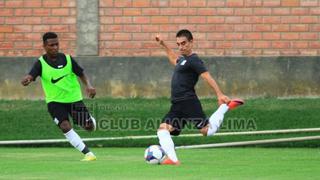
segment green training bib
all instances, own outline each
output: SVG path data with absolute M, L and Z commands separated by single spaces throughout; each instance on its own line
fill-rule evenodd
M 48 64 L 47 64 L 42 55 L 39 59 L 41 63 L 42 69 L 41 81 L 45 96 L 46 103 L 52 102 L 69 103 L 70 103 L 82 100 L 82 97 L 81 88 L 78 80 L 76 74 L 73 73 L 72 68 L 72 64 L 70 55 L 65 55 L 66 57 L 67 62 L 66 66 L 60 69 L 57 69 L 52 67 Z

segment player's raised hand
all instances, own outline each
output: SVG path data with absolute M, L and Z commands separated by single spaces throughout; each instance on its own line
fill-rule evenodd
M 157 36 L 156 34 L 155 40 L 161 45 L 165 44 L 164 43 L 164 42 L 159 34 Z
M 86 88 L 87 95 L 91 98 L 94 98 L 96 94 L 96 89 L 91 86 L 90 86 Z
M 24 77 L 23 78 L 21 81 L 21 84 L 24 86 L 26 86 L 30 84 L 33 80 L 33 77 L 31 75 L 27 75 Z

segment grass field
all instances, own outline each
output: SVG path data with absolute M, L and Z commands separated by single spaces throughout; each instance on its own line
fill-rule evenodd
M 79 162 L 83 155 L 69 145 L 69 143 L 36 145 L 38 147 L 0 147 L 0 179 L 149 179 L 257 179 L 318 179 L 320 175 L 320 168 L 319 164 L 320 158 L 320 140 L 262 145 L 258 147 L 219 148 L 207 149 L 179 149 L 177 153 L 183 165 L 177 167 L 146 164 L 143 159 L 144 148 L 151 144 L 158 144 L 158 139 L 94 142 L 87 143 L 96 154 L 99 160 L 93 162 Z M 226 114 L 224 123 L 219 132 L 286 129 L 303 128 L 313 128 L 320 127 L 320 99 L 284 99 L 268 98 L 266 99 L 250 99 L 246 101 L 246 105 Z M 98 122 L 97 132 L 89 133 L 75 127 L 81 137 L 107 137 L 141 135 L 155 135 L 160 121 L 170 107 L 170 102 L 167 98 L 151 99 L 116 99 L 106 98 L 106 99 L 84 100 Z M 64 136 L 54 124 L 47 112 L 45 103 L 41 101 L 2 101 L 0 103 L 0 140 L 63 138 Z M 174 137 L 174 141 L 177 146 L 184 145 L 214 143 L 290 137 L 310 136 L 319 135 L 318 132 L 284 134 L 201 137 Z M 203 109 L 208 116 L 217 108 L 216 99 L 201 99 Z M 182 134 L 199 132 L 189 125 Z M 133 122 L 137 122 L 138 126 L 131 126 Z
M 107 179 L 193 179 L 291 179 L 318 179 L 320 176 L 320 153 L 319 149 L 313 148 L 229 148 L 207 149 L 179 150 L 177 151 L 182 164 L 179 166 L 172 166 L 150 165 L 145 163 L 143 159 L 144 148 L 94 148 L 93 151 L 97 154 L 98 160 L 94 162 L 80 162 L 81 154 L 72 148 L 0 148 L 0 155 L 1 159 L 0 166 L 1 171 L 0 175 L 0 179 Z
M 226 114 L 224 123 L 219 132 L 234 131 L 268 130 L 281 129 L 304 128 L 311 128 L 320 127 L 320 123 L 319 119 L 320 115 L 320 98 L 310 99 L 290 99 L 262 98 L 260 99 L 250 99 L 246 100 L 246 105 Z M 148 99 L 137 98 L 129 99 L 121 99 L 106 98 L 102 99 L 84 100 L 87 106 L 98 122 L 98 130 L 92 134 L 76 127 L 76 131 L 83 137 L 108 137 L 138 135 L 155 135 L 159 124 L 163 117 L 168 111 L 170 106 L 170 102 L 168 98 Z M 0 115 L 1 119 L 0 128 L 0 140 L 31 139 L 38 139 L 59 138 L 64 139 L 63 135 L 53 122 L 47 111 L 46 106 L 44 101 L 34 101 L 22 100 L 10 101 L 0 100 Z M 294 133 L 283 135 L 265 135 L 243 136 L 213 137 L 207 138 L 203 137 L 191 138 L 175 138 L 175 144 L 180 145 L 227 142 L 235 141 L 274 138 L 291 137 L 309 135 L 316 135 L 319 133 Z M 144 147 L 148 145 L 157 143 L 156 139 L 149 140 L 94 142 L 90 143 L 90 146 L 121 147 Z M 209 116 L 217 108 L 216 99 L 200 99 L 205 113 Z M 282 147 L 290 146 L 309 147 L 320 147 L 320 141 L 309 141 L 298 143 L 282 144 Z M 199 133 L 189 125 L 184 130 L 182 134 L 191 133 Z M 138 122 L 138 127 L 131 127 L 131 122 Z M 70 147 L 67 143 L 62 145 Z

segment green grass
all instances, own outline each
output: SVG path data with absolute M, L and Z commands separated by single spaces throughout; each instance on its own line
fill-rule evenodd
M 75 128 L 81 137 L 107 137 L 137 135 L 155 135 L 159 124 L 163 117 L 168 111 L 170 106 L 170 102 L 168 98 L 148 99 L 137 98 L 129 99 L 120 99 L 106 98 L 104 99 L 85 100 L 86 104 L 98 122 L 98 130 L 93 133 L 89 133 L 77 127 Z M 320 123 L 319 119 L 320 115 L 320 99 L 288 99 L 282 100 L 274 98 L 268 98 L 264 99 L 252 99 L 246 100 L 246 105 L 226 114 L 223 126 L 219 132 L 230 131 L 269 130 L 278 129 L 309 128 L 320 127 Z M 1 119 L 0 128 L 0 140 L 31 139 L 64 138 L 63 135 L 53 122 L 47 111 L 46 105 L 44 101 L 38 101 L 20 100 L 10 101 L 0 100 L 0 115 Z M 295 133 L 286 135 L 274 135 L 236 136 L 201 138 L 179 138 L 175 139 L 175 143 L 179 145 L 221 142 L 244 140 L 273 138 L 278 137 L 290 137 L 306 135 L 315 135 L 318 133 Z M 127 146 L 145 146 L 149 144 L 157 143 L 156 138 L 148 141 L 143 140 L 131 141 L 114 141 L 102 143 L 96 142 L 90 143 L 91 146 L 97 145 L 102 146 L 116 146 L 120 147 Z M 208 116 L 214 112 L 217 108 L 216 100 L 207 98 L 201 100 L 205 112 Z M 183 133 L 197 133 L 199 132 L 190 125 L 184 129 Z M 311 142 L 312 146 L 319 146 L 319 141 L 309 141 L 306 143 L 296 143 L 302 146 L 308 145 Z M 127 122 L 138 122 L 138 127 L 129 126 Z M 233 122 L 245 122 L 239 126 Z
M 150 165 L 145 163 L 143 159 L 144 148 L 92 148 L 99 160 L 93 162 L 80 162 L 82 155 L 73 148 L 0 148 L 1 161 L 0 166 L 1 171 L 0 175 L 0 179 L 102 179 L 187 179 L 291 179 L 317 179 L 320 175 L 319 160 L 320 162 L 320 153 L 319 149 L 311 148 L 230 148 L 179 150 L 177 152 L 182 164 L 181 166 L 172 166 Z
M 157 139 L 142 140 L 113 141 L 103 142 L 93 142 L 87 143 L 99 158 L 97 162 L 79 162 L 83 155 L 66 143 L 61 144 L 41 145 L 36 146 L 52 146 L 51 148 L 45 147 L 30 148 L 0 147 L 0 179 L 140 179 L 286 179 L 317 179 L 320 175 L 319 163 L 320 159 L 320 152 L 318 148 L 293 148 L 297 147 L 320 147 L 320 140 L 289 143 L 280 143 L 243 148 L 183 149 L 176 151 L 183 165 L 177 167 L 146 164 L 143 159 L 144 147 L 151 144 L 159 144 Z M 281 100 L 273 98 L 266 99 L 249 99 L 243 107 L 227 113 L 221 132 L 232 131 L 267 130 L 277 129 L 308 128 L 320 127 L 320 99 L 295 99 Z M 99 126 L 98 131 L 91 133 L 86 132 L 76 127 L 81 137 L 107 137 L 137 135 L 154 135 L 161 119 L 167 112 L 170 106 L 169 100 L 165 98 L 153 99 L 107 99 L 85 100 L 86 104 L 98 121 Z M 0 103 L 0 140 L 61 138 L 65 139 L 63 135 L 51 120 L 43 101 L 2 101 Z M 278 138 L 309 136 L 319 135 L 314 131 L 313 133 L 295 133 L 276 135 L 215 136 L 211 137 L 174 137 L 175 145 L 183 145 L 226 142 Z M 215 99 L 201 99 L 205 113 L 209 116 L 217 107 Z M 139 122 L 139 128 L 121 127 L 121 122 L 129 119 Z M 182 133 L 194 133 L 199 132 L 188 125 Z M 106 128 L 106 122 L 114 123 L 112 128 Z M 237 125 L 232 123 L 244 120 L 245 124 Z M 55 146 L 64 146 L 68 148 L 59 148 Z

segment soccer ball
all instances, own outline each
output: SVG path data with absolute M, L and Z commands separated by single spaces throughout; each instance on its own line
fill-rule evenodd
M 166 155 L 163 149 L 158 145 L 152 145 L 148 147 L 145 151 L 144 157 L 147 163 L 152 164 L 159 164 L 164 160 Z

